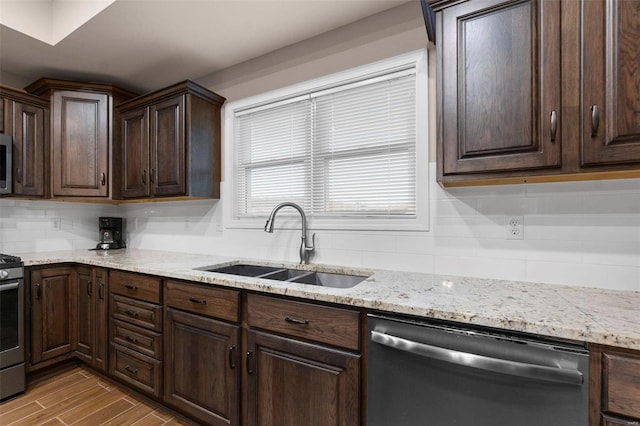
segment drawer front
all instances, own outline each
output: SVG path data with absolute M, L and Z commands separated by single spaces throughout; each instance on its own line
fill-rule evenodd
M 359 312 L 336 308 L 249 294 L 247 300 L 248 322 L 249 326 L 268 330 L 338 346 L 354 350 L 360 350 L 360 316 Z
M 162 330 L 162 307 L 148 303 L 112 294 L 110 302 L 110 307 L 111 317 L 123 321 L 159 332 Z
M 110 286 L 111 292 L 117 294 L 152 303 L 161 304 L 161 280 L 156 278 L 146 276 L 137 274 L 118 271 L 112 271 L 110 275 Z
M 640 419 L 640 357 L 632 357 L 627 355 L 615 354 L 604 352 L 602 356 L 603 370 L 602 384 L 603 394 L 603 411 L 609 412 Z
M 162 395 L 162 362 L 152 358 L 115 344 L 111 344 L 110 355 L 110 373 L 114 376 L 124 381 L 138 389 L 158 397 Z
M 221 289 L 172 281 L 167 281 L 165 285 L 165 291 L 166 305 L 175 308 L 202 315 L 213 317 L 232 322 L 238 322 L 239 318 L 239 291 Z
M 110 338 L 111 342 L 115 343 L 134 350 L 148 356 L 161 360 L 163 357 L 162 347 L 163 349 L 163 339 L 161 334 L 114 319 L 111 323 Z

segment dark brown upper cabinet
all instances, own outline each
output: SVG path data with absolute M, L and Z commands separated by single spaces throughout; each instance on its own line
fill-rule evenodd
M 596 179 L 640 176 L 640 68 L 638 62 L 640 55 L 640 2 L 627 0 L 429 0 L 429 6 L 435 13 L 437 52 L 437 151 L 438 181 L 444 186 Z
M 108 84 L 81 83 L 59 80 L 41 79 L 26 88 L 27 92 L 51 98 L 51 193 L 53 197 L 76 197 L 107 198 L 111 197 L 110 185 L 112 177 L 110 170 L 110 152 L 112 140 L 113 105 L 136 95 L 135 94 Z
M 170 197 L 219 198 L 220 168 L 220 131 L 221 125 L 220 108 L 226 99 L 190 81 L 186 81 L 164 89 L 129 101 L 119 106 L 120 130 L 119 149 L 116 150 L 122 198 Z
M 549 167 L 560 166 L 560 132 L 557 121 L 560 110 L 560 53 L 558 48 L 560 29 L 560 2 L 521 1 L 516 3 L 494 0 L 465 2 L 443 10 L 439 15 L 438 83 L 440 87 L 439 108 L 442 137 L 443 175 Z
M 13 195 L 19 196 L 40 197 L 48 197 L 48 189 L 46 185 L 48 181 L 48 169 L 45 159 L 48 147 L 49 127 L 49 102 L 45 99 L 30 95 L 25 92 L 5 87 L 0 87 L 0 133 L 10 134 L 13 138 Z
M 583 114 L 582 153 L 581 164 L 585 166 L 640 162 L 640 2 L 631 0 L 616 1 L 582 1 L 583 31 L 582 45 L 583 53 L 583 75 L 582 88 L 584 101 L 582 105 Z

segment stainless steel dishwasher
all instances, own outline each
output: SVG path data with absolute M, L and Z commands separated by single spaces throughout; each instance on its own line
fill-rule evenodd
M 417 320 L 412 318 L 368 315 L 367 376 L 367 426 L 443 426 L 454 425 L 477 426 L 547 426 L 551 425 L 588 426 L 588 377 L 589 355 L 584 345 L 539 339 L 534 336 L 473 329 L 442 322 Z

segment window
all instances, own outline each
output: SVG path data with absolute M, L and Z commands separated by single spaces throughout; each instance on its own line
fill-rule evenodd
M 252 219 L 261 219 L 260 225 L 276 204 L 290 200 L 302 206 L 314 228 L 359 229 L 426 229 L 427 145 L 425 125 L 427 120 L 426 105 L 426 52 L 419 52 L 346 72 L 250 100 L 240 101 L 226 106 L 228 132 L 226 140 L 232 140 L 233 201 L 232 216 L 237 226 L 251 226 Z

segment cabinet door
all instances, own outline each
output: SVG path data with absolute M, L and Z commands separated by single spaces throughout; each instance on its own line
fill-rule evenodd
M 239 425 L 239 390 L 240 374 L 238 350 L 238 342 L 239 328 L 230 324 L 176 310 L 167 307 L 165 319 L 165 402 L 182 410 L 208 425 Z
M 461 3 L 443 10 L 438 19 L 438 96 L 439 154 L 443 175 L 533 169 L 561 166 L 560 104 L 560 1 L 525 0 L 516 2 L 500 0 L 482 0 Z
M 14 120 L 13 134 L 14 138 L 14 157 L 13 161 L 14 177 L 14 194 L 19 195 L 44 196 L 44 176 L 45 128 L 45 113 L 44 109 L 17 102 L 13 102 Z
M 184 195 L 186 191 L 185 164 L 185 103 L 184 96 L 180 95 L 150 107 L 151 168 L 150 175 L 153 195 L 163 196 L 170 195 Z
M 338 350 L 254 331 L 249 331 L 246 363 L 245 368 L 248 386 L 245 396 L 245 404 L 247 425 L 277 426 L 297 426 L 301 425 L 314 426 L 351 426 L 360 424 L 360 356 Z
M 93 367 L 102 372 L 107 372 L 108 346 L 108 317 L 109 313 L 107 304 L 108 278 L 107 270 L 98 268 L 93 271 L 95 298 L 95 329 L 94 352 Z
M 122 160 L 123 186 L 123 196 L 126 198 L 137 197 L 146 197 L 150 195 L 149 174 L 149 146 L 148 129 L 149 125 L 148 114 L 148 109 L 146 107 L 124 113 L 121 117 L 122 144 L 123 148 Z
M 108 160 L 109 140 L 108 125 L 109 95 L 96 93 L 65 91 L 58 91 L 53 94 L 52 117 L 53 123 L 52 146 L 52 191 L 54 196 L 73 196 L 104 197 L 108 196 Z
M 73 283 L 73 269 L 68 267 L 61 267 L 41 270 L 35 270 L 31 272 L 31 281 L 32 327 L 31 362 L 35 363 L 69 353 L 74 350 L 74 326 L 76 319 Z
M 94 330 L 95 324 L 94 283 L 92 277 L 92 269 L 84 267 L 76 267 L 76 289 L 75 293 L 77 298 L 77 327 L 78 333 L 77 346 L 76 350 L 79 357 L 88 363 L 92 363 L 93 359 L 93 355 L 95 334 Z
M 606 1 L 581 1 L 583 12 L 583 37 L 582 41 L 583 61 L 583 100 L 582 165 L 592 165 L 640 162 L 640 65 L 640 2 L 629 0 L 610 0 Z

